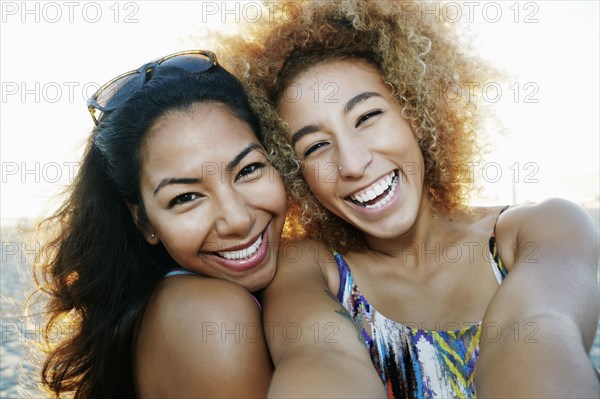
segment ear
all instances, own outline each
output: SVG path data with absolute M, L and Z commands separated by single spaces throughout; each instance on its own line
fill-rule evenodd
M 140 227 L 139 220 L 139 212 L 140 214 L 139 206 L 133 204 L 128 201 L 126 201 L 127 206 L 134 220 L 134 222 L 140 232 L 144 237 L 147 242 L 151 245 L 157 245 L 160 243 L 160 239 L 154 231 L 154 229 L 149 225 L 144 227 Z

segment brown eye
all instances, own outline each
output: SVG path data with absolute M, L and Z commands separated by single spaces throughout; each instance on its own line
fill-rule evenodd
M 251 178 L 253 174 L 257 173 L 267 165 L 266 163 L 257 162 L 248 165 L 243 168 L 242 169 L 238 174 L 236 178 L 236 182 L 237 181 L 241 179 L 249 179 Z
M 364 114 L 359 117 L 356 123 L 355 128 L 357 128 L 362 124 L 372 118 L 384 112 L 381 110 L 374 110 L 373 111 L 369 111 L 369 112 Z
M 328 142 L 321 142 L 317 143 L 308 147 L 303 154 L 304 159 L 305 158 L 307 157 L 315 151 L 329 144 Z
M 170 209 L 176 206 L 185 204 L 195 200 L 195 199 L 200 198 L 200 194 L 194 193 L 185 193 L 180 195 L 179 195 L 171 200 L 168 205 L 168 209 Z

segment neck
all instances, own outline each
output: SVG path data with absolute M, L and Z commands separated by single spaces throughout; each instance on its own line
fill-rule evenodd
M 399 236 L 384 239 L 371 236 L 366 237 L 369 248 L 374 251 L 390 257 L 398 257 L 405 258 L 408 253 L 419 251 L 415 248 L 430 248 L 433 250 L 453 229 L 453 225 L 450 217 L 446 214 L 438 212 L 432 209 L 431 200 L 428 194 L 424 191 L 418 211 L 413 223 L 407 231 Z

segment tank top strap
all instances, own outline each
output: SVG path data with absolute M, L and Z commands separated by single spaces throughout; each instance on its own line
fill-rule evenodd
M 335 258 L 339 273 L 340 278 L 340 282 L 337 299 L 342 303 L 348 289 L 352 290 L 353 283 L 353 279 L 351 273 L 347 264 L 343 258 L 340 254 L 334 251 L 333 254 Z
M 185 269 L 181 267 L 176 267 L 172 269 L 167 273 L 166 273 L 164 277 L 170 277 L 178 275 L 198 275 L 198 274 L 189 270 Z
M 509 206 L 505 206 L 499 213 L 494 224 L 492 234 L 489 240 L 490 262 L 491 267 L 495 277 L 500 285 L 508 273 L 508 272 L 504 266 L 502 260 L 500 256 L 500 252 L 497 245 L 496 238 L 496 228 L 498 220 L 500 216 L 503 212 L 509 208 Z

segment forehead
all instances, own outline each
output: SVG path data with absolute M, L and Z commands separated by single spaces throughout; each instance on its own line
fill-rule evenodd
M 390 87 L 384 81 L 382 76 L 377 67 L 362 59 L 350 59 L 346 60 L 334 60 L 321 63 L 307 69 L 297 76 L 284 91 L 278 103 L 278 109 L 281 116 L 289 125 L 292 131 L 306 125 L 320 126 L 330 119 L 340 115 L 344 116 L 358 102 L 357 98 L 378 98 L 392 104 L 396 103 Z M 375 93 L 379 95 L 363 97 L 368 93 Z
M 171 111 L 162 116 L 149 130 L 142 144 L 142 171 L 173 172 L 183 173 L 187 170 L 192 170 L 200 164 L 228 162 L 250 143 L 259 143 L 250 126 L 236 116 L 224 106 L 219 104 L 196 104 L 188 109 Z
M 364 59 L 356 58 L 354 59 L 332 60 L 322 62 L 306 69 L 296 76 L 288 87 L 297 84 L 309 81 L 318 81 L 322 83 L 327 82 L 335 84 L 341 82 L 359 84 L 362 82 L 369 83 L 382 83 L 382 79 L 379 69 Z
M 279 101 L 280 108 L 304 102 L 315 104 L 327 104 L 338 103 L 358 93 L 368 91 L 387 91 L 388 86 L 384 82 L 380 71 L 373 65 L 364 59 L 331 60 L 323 62 L 304 70 L 293 79 L 285 88 Z

